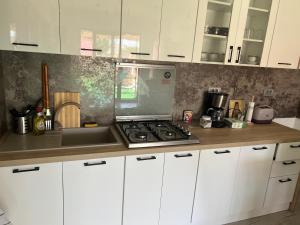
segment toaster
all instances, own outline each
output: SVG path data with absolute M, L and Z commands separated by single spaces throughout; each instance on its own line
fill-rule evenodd
M 267 124 L 271 123 L 274 118 L 274 109 L 272 107 L 268 106 L 256 106 L 254 110 L 252 120 L 252 122 L 259 124 Z

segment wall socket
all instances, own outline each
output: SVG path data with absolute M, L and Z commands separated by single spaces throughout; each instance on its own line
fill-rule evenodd
M 221 88 L 219 87 L 209 87 L 208 90 L 208 92 L 221 92 Z
M 265 89 L 264 92 L 264 96 L 267 97 L 272 97 L 274 94 L 274 90 L 272 89 Z

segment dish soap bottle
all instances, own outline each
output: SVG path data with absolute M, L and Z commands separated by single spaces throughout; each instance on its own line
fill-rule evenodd
M 39 109 L 37 109 L 37 112 L 34 118 L 33 123 L 33 134 L 37 136 L 41 135 L 45 133 L 45 118 L 43 112 Z

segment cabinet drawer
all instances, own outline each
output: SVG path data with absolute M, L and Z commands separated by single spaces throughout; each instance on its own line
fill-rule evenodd
M 295 142 L 291 143 L 283 143 L 278 145 L 277 153 L 276 157 L 276 161 L 280 161 L 291 160 L 300 159 L 300 142 Z
M 294 193 L 298 178 L 298 175 L 293 175 L 291 176 L 284 176 L 270 179 L 264 207 L 266 208 L 275 207 L 279 205 L 286 204 L 287 204 L 292 201 Z
M 288 161 L 284 161 L 278 162 L 280 161 L 274 161 L 272 168 L 271 177 L 277 177 L 289 175 L 294 174 L 298 174 L 300 171 L 300 160 L 286 160 Z
M 261 152 L 266 151 L 275 151 L 276 145 L 277 144 L 267 144 L 265 145 L 246 146 L 241 148 L 245 151 L 257 151 L 255 152 L 263 151 Z

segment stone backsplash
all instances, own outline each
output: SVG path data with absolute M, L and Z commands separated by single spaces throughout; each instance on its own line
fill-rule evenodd
M 2 51 L 0 54 L 0 85 L 4 85 L 5 96 L 7 109 L 14 107 L 22 107 L 27 104 L 34 104 L 41 96 L 41 63 L 45 62 L 49 65 L 49 69 L 51 100 L 53 104 L 53 93 L 60 91 L 72 91 L 81 93 L 81 121 L 91 120 L 96 121 L 100 124 L 107 125 L 113 123 L 114 113 L 114 86 L 115 64 L 113 60 L 109 59 L 63 55 L 32 53 Z M 196 118 L 200 116 L 202 112 L 204 94 L 208 87 L 221 87 L 223 91 L 230 93 L 231 98 L 250 100 L 253 95 L 256 96 L 257 103 L 270 105 L 274 107 L 276 111 L 277 117 L 293 117 L 299 115 L 300 97 L 300 70 L 292 70 L 214 65 L 197 64 L 187 63 L 175 63 L 177 71 L 175 95 L 175 104 L 173 110 L 173 114 L 176 119 L 180 119 L 184 109 L 194 110 Z M 274 90 L 274 95 L 271 97 L 264 97 L 264 91 L 267 87 Z M 3 96 L 0 91 L 0 102 L 2 106 Z M 1 79 L 1 61 L 2 63 L 3 81 Z M 0 117 L 2 109 L 3 112 L 3 107 L 0 107 Z M 6 109 L 8 119 L 9 115 Z
M 6 129 L 6 113 L 5 102 L 4 85 L 4 81 L 3 77 L 2 68 L 1 51 L 0 54 L 0 137 L 3 134 Z
M 176 63 L 177 75 L 175 99 L 176 103 L 174 109 L 174 114 L 176 118 L 180 118 L 182 114 L 182 110 L 187 109 L 193 110 L 196 114 L 195 116 L 198 117 L 202 114 L 202 109 L 205 91 L 207 91 L 208 87 L 218 87 L 222 88 L 222 91 L 229 93 L 231 99 L 243 99 L 246 101 L 250 101 L 253 95 L 255 98 L 256 104 L 272 106 L 276 111 L 276 117 L 294 117 L 300 115 L 300 70 L 275 69 L 250 67 L 201 64 Z M 273 97 L 264 97 L 264 89 L 274 89 Z
M 96 121 L 100 124 L 105 125 L 113 123 L 114 114 L 114 87 L 115 65 L 110 59 L 106 59 L 63 55 L 14 52 L 8 52 L 4 51 L 2 55 L 4 80 L 6 103 L 7 108 L 10 109 L 14 107 L 19 108 L 23 107 L 27 104 L 35 104 L 41 97 L 41 63 L 47 63 L 49 67 L 49 80 L 50 102 L 53 107 L 53 93 L 62 91 L 81 92 L 81 121 Z M 8 119 L 11 117 L 7 114 Z

